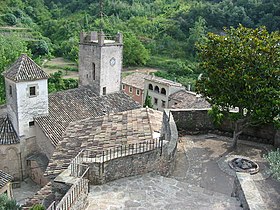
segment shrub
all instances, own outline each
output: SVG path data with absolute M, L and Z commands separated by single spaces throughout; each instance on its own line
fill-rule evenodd
M 15 25 L 16 25 L 17 21 L 17 20 L 16 16 L 10 13 L 6 13 L 8 14 L 5 14 L 3 18 L 4 18 L 4 20 L 7 24 L 12 26 Z
M 273 175 L 276 179 L 280 181 L 280 150 L 278 147 L 276 151 L 272 151 L 267 154 L 264 156 L 267 161 L 268 161 L 270 165 L 270 169 Z

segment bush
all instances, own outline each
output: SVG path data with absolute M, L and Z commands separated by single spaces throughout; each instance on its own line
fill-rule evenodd
M 270 169 L 272 173 L 272 174 L 276 179 L 280 181 L 280 150 L 278 147 L 276 151 L 272 151 L 268 153 L 268 154 L 264 156 L 267 161 L 268 161 L 270 165 Z
M 7 24 L 12 26 L 15 25 L 16 25 L 17 21 L 17 20 L 16 16 L 10 13 L 6 13 L 8 14 L 5 14 L 3 18 L 4 18 L 4 20 Z

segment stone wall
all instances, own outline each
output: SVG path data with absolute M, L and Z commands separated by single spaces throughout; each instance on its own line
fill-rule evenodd
M 258 210 L 262 209 L 263 210 L 267 209 L 267 207 L 260 194 L 254 182 L 248 173 L 243 173 L 237 172 L 236 174 L 236 178 L 234 182 L 234 186 L 233 190 L 232 195 L 239 198 L 241 204 L 243 209 L 246 210 Z
M 190 134 L 206 133 L 210 131 L 217 134 L 222 135 L 232 136 L 234 128 L 233 124 L 229 120 L 225 120 L 219 127 L 215 126 L 212 121 L 208 114 L 208 109 L 194 110 L 189 109 L 183 110 L 177 110 L 173 109 L 175 110 L 171 110 L 173 116 L 179 132 Z M 276 140 L 276 134 L 277 132 L 273 125 L 264 125 L 256 127 L 250 127 L 246 128 L 240 138 L 246 140 L 274 145 Z
M 103 163 L 94 163 L 90 164 L 89 181 L 90 179 L 91 184 L 102 184 L 114 180 L 125 177 L 143 174 L 150 172 L 154 172 L 162 175 L 167 176 L 172 172 L 175 166 L 175 159 L 177 146 L 178 134 L 175 122 L 174 121 L 171 112 L 165 110 L 163 117 L 163 125 L 162 130 L 164 135 L 163 137 L 163 146 L 155 149 L 144 152 L 126 156 L 110 160 Z

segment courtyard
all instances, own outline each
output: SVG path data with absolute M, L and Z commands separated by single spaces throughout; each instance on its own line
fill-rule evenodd
M 179 209 L 211 209 L 220 210 L 227 209 L 231 210 L 238 209 L 242 209 L 238 200 L 231 196 L 235 177 L 235 172 L 229 167 L 228 162 L 231 158 L 239 156 L 243 157 L 247 157 L 258 163 L 260 167 L 260 171 L 252 177 L 268 209 L 279 209 L 280 203 L 280 182 L 277 181 L 270 177 L 268 166 L 263 156 L 271 146 L 244 141 L 239 141 L 238 148 L 236 151 L 230 151 L 231 138 L 220 136 L 213 134 L 199 135 L 192 136 L 188 135 L 180 137 L 179 141 L 176 167 L 171 177 L 163 177 L 159 175 L 151 174 L 120 179 L 100 186 L 90 186 L 90 193 L 88 197 L 89 206 L 86 210 L 124 209 L 139 210 L 144 209 Z

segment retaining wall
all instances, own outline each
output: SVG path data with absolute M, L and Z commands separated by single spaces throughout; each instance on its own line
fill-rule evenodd
M 189 109 L 184 110 L 171 110 L 173 116 L 179 132 L 183 132 L 189 134 L 206 133 L 210 131 L 217 134 L 221 135 L 232 136 L 234 128 L 233 123 L 228 120 L 224 120 L 222 124 L 218 127 L 214 125 L 208 113 L 208 109 L 199 109 L 195 110 Z M 274 145 L 276 146 L 277 142 L 277 131 L 275 127 L 271 125 L 263 125 L 255 127 L 250 127 L 246 128 L 240 138 L 241 139 L 262 143 Z

